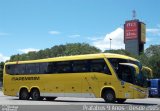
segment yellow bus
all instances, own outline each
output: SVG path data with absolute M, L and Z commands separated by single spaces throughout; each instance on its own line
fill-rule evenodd
M 74 97 L 97 98 L 103 98 L 107 102 L 111 103 L 114 102 L 123 103 L 127 99 L 143 98 L 147 97 L 147 87 L 143 84 L 147 82 L 144 76 L 140 75 L 140 71 L 141 63 L 137 60 L 133 58 L 127 56 L 116 54 L 104 53 L 99 54 L 90 54 L 82 55 L 68 56 L 52 58 L 36 60 L 25 61 L 9 62 L 5 63 L 4 71 L 3 91 L 4 95 L 13 96 L 17 96 L 21 100 L 27 100 L 31 98 L 34 100 L 38 100 L 46 98 L 48 100 L 53 100 L 59 97 Z

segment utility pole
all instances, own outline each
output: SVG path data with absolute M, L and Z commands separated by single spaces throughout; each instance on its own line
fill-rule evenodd
M 136 18 L 136 11 L 134 9 L 132 12 L 133 16 L 132 14 L 132 19 L 135 20 Z
M 109 38 L 110 42 L 110 51 L 111 49 L 111 40 L 113 39 Z

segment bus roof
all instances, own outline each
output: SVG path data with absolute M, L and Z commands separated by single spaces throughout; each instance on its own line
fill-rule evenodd
M 135 61 L 139 61 L 137 59 L 124 55 L 111 53 L 104 53 L 107 58 L 120 58 L 127 59 Z
M 33 63 L 37 62 L 35 63 L 44 62 L 59 61 L 76 60 L 91 59 L 102 58 L 106 57 L 107 58 L 120 58 L 127 59 L 135 61 L 139 61 L 138 60 L 128 56 L 124 55 L 109 53 L 99 53 L 97 54 L 92 54 L 78 55 L 69 56 L 65 56 L 50 58 L 42 59 L 34 60 L 20 61 L 8 62 L 5 64 L 16 64 L 29 63 Z

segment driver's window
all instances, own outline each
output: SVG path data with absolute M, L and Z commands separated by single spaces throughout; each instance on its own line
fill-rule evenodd
M 120 72 L 120 75 L 118 75 L 122 78 L 121 79 L 127 82 L 132 83 L 133 81 L 133 71 L 132 73 L 133 70 L 128 66 L 120 65 L 120 70 L 119 68 Z

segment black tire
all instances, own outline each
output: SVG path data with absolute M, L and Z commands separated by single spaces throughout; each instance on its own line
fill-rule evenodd
M 41 99 L 39 90 L 38 89 L 35 89 L 31 90 L 31 96 L 32 100 L 40 100 Z
M 49 101 L 53 101 L 58 97 L 46 97 L 46 100 Z
M 151 98 L 153 98 L 153 96 L 151 95 L 148 96 Z
M 117 103 L 120 103 L 121 104 L 125 102 L 127 100 L 125 99 L 116 99 Z
M 149 94 L 148 97 L 152 98 L 151 92 L 149 90 Z
M 29 93 L 27 89 L 21 89 L 19 95 L 19 99 L 22 100 L 29 100 L 30 96 L 29 97 Z
M 104 93 L 103 98 L 104 99 L 106 103 L 115 103 L 115 99 L 116 100 L 114 91 L 110 90 L 106 90 Z

